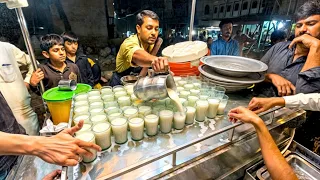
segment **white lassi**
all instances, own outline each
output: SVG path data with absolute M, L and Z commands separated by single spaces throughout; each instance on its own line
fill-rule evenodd
M 123 111 L 124 117 L 125 117 L 129 120 L 133 118 L 137 118 L 138 116 L 138 109 L 133 107 L 130 107 L 128 108 Z
M 184 112 L 175 112 L 174 115 L 173 124 L 174 122 L 174 128 L 178 130 L 180 130 L 184 128 L 186 119 L 186 113 Z
M 208 101 L 204 100 L 198 100 L 196 103 L 196 114 L 195 119 L 200 122 L 204 121 L 206 116 L 206 115 L 209 105 Z
M 194 85 L 192 84 L 186 84 L 183 86 L 186 90 L 190 90 L 194 88 Z
M 92 90 L 88 92 L 88 96 L 90 97 L 91 96 L 100 96 L 100 91 L 98 90 Z
M 92 131 L 93 131 L 95 136 L 96 144 L 100 146 L 102 150 L 103 151 L 107 149 L 111 146 L 111 125 L 109 123 L 105 122 L 101 123 L 99 123 L 93 126 Z
M 89 131 L 81 133 L 77 135 L 76 134 L 76 138 L 81 140 L 87 142 L 95 143 L 95 136 L 93 132 L 87 132 Z M 91 157 L 85 157 L 87 156 L 82 157 L 84 163 L 88 163 L 92 162 L 96 159 L 97 155 L 97 153 L 95 149 L 89 148 L 84 148 L 88 151 L 89 151 L 94 155 Z
M 216 99 L 208 99 L 209 106 L 207 112 L 206 116 L 209 118 L 214 118 L 217 114 L 218 109 L 220 102 L 220 100 Z
M 114 97 L 117 99 L 120 97 L 127 96 L 127 95 L 126 91 L 119 91 L 114 93 Z
M 114 94 L 104 94 L 102 97 L 103 101 L 106 102 L 110 102 L 115 100 Z
M 75 115 L 73 119 L 74 124 L 78 124 L 80 120 L 84 120 L 85 125 L 86 124 L 90 124 L 91 123 L 90 118 L 90 114 L 88 113 L 84 113 L 86 114 Z
M 129 106 L 131 105 L 131 102 L 130 97 L 126 96 L 122 96 L 118 98 L 118 103 L 120 107 Z
M 144 121 L 145 119 L 146 134 L 149 136 L 153 136 L 157 134 L 158 132 L 159 117 L 157 115 L 153 114 L 148 114 L 150 115 L 145 116 Z
M 80 107 L 75 107 L 74 112 L 75 117 L 77 115 L 83 114 L 87 114 L 89 111 L 89 106 L 78 106 Z
M 90 120 L 91 120 L 92 123 L 95 124 L 103 122 L 107 122 L 107 116 L 104 114 L 99 114 L 91 116 Z
M 77 135 L 81 133 L 89 131 L 90 132 L 92 128 L 92 124 L 83 124 L 83 126 L 80 130 L 75 133 Z
M 79 94 L 74 97 L 75 101 L 87 101 L 88 99 L 88 94 L 80 93 L 82 94 Z
M 190 92 L 188 91 L 183 91 L 185 90 L 179 92 L 181 93 L 179 94 L 180 98 L 184 98 L 187 99 L 187 98 L 190 94 Z
M 189 125 L 189 124 L 193 124 L 194 122 L 196 110 L 196 108 L 188 106 L 186 107 L 187 111 L 186 115 L 186 119 L 185 123 Z
M 199 96 L 200 92 L 200 90 L 196 89 L 191 89 L 190 91 L 191 95 L 195 96 Z
M 148 115 L 152 113 L 152 108 L 149 106 L 141 106 L 138 108 L 139 112 L 139 117 L 142 118 L 143 118 Z
M 160 131 L 163 133 L 168 133 L 170 132 L 172 128 L 173 118 L 173 112 L 169 110 L 162 110 L 162 112 L 161 110 L 159 114 L 160 124 Z
M 102 86 L 101 93 L 102 94 L 113 94 L 112 87 L 110 86 L 104 86 L 103 88 Z
M 141 118 L 133 118 L 129 120 L 129 126 L 131 134 L 131 136 L 132 140 L 139 141 L 143 139 L 144 137 L 144 120 Z
M 128 124 L 126 119 L 124 118 L 117 118 L 111 121 L 111 123 L 112 131 L 115 138 L 115 142 L 118 144 L 122 144 L 126 142 L 127 142 L 127 132 Z
M 196 96 L 188 96 L 188 106 L 195 106 L 197 100 L 198 100 L 200 99 Z
M 101 101 L 101 99 L 100 95 L 98 96 L 89 96 L 88 99 L 89 102 Z

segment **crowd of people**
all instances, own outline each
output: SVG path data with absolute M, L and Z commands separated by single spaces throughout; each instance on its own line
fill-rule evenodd
M 71 166 L 75 165 L 81 160 L 81 156 L 91 156 L 85 147 L 93 148 L 99 151 L 100 147 L 94 144 L 81 141 L 72 137 L 75 132 L 82 128 L 83 122 L 52 137 L 38 137 L 39 127 L 38 122 L 30 104 L 30 96 L 28 89 L 39 93 L 39 82 L 42 81 L 46 90 L 57 86 L 60 79 L 67 79 L 88 84 L 94 88 L 100 88 L 101 71 L 95 61 L 78 52 L 78 38 L 73 32 L 66 32 L 61 35 L 49 34 L 40 38 L 42 54 L 48 61 L 38 65 L 39 69 L 34 70 L 31 66 L 30 57 L 10 43 L 0 42 L 0 59 L 2 66 L 0 73 L 0 102 L 1 106 L 0 113 L 0 179 L 4 179 L 16 161 L 18 155 L 35 155 L 49 163 Z M 274 44 L 261 60 L 269 66 L 265 82 L 257 86 L 271 99 L 253 98 L 247 108 L 241 107 L 233 109 L 228 113 L 231 122 L 239 121 L 254 124 L 260 144 L 264 160 L 273 179 L 296 179 L 296 176 L 281 154 L 263 122 L 256 114 L 275 106 L 299 107 L 311 111 L 305 124 L 308 129 L 308 134 L 309 141 L 305 143 L 308 147 L 320 135 L 315 127 L 319 127 L 320 121 L 319 115 L 320 99 L 319 95 L 320 85 L 320 0 L 310 0 L 301 6 L 295 15 L 296 19 L 295 38 L 291 41 L 284 41 L 285 34 L 275 31 L 272 40 Z M 168 71 L 168 61 L 166 57 L 158 57 L 154 51 L 162 43 L 158 43 L 159 27 L 159 18 L 157 14 L 149 10 L 144 10 L 137 15 L 136 34 L 129 37 L 122 43 L 116 58 L 116 67 L 109 84 L 113 86 L 121 84 L 121 77 L 132 74 L 144 76 L 150 67 L 156 72 L 163 72 Z M 221 34 L 216 41 L 208 40 L 209 55 L 227 55 L 240 56 L 245 42 L 254 41 L 238 30 L 236 36 L 232 38 L 233 22 L 224 19 L 219 25 Z M 30 67 L 25 79 L 23 79 L 19 68 L 22 64 Z M 304 136 L 305 132 L 297 131 L 297 138 Z M 52 173 L 59 174 L 60 170 Z

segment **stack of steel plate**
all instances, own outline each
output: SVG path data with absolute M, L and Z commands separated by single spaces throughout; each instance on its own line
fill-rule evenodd
M 218 86 L 224 87 L 228 92 L 232 92 L 237 91 L 251 87 L 256 83 L 259 83 L 265 80 L 264 73 L 268 68 L 267 65 L 260 61 L 248 58 L 241 57 L 235 56 L 207 56 L 200 59 L 203 65 L 199 66 L 200 76 L 206 81 L 212 82 Z

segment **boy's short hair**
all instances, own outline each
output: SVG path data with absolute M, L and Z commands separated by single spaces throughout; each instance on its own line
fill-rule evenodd
M 64 40 L 64 41 L 73 42 L 78 42 L 79 39 L 78 38 L 76 34 L 71 31 L 67 32 L 65 32 L 61 34 L 61 35 Z
M 53 47 L 55 45 L 62 45 L 62 46 L 64 45 L 64 41 L 62 37 L 60 35 L 54 34 L 48 34 L 46 35 L 41 37 L 40 40 L 40 47 L 42 50 L 43 51 L 49 52 L 49 49 Z

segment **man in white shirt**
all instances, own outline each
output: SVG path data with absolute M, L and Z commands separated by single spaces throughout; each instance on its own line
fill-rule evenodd
M 25 128 L 27 134 L 32 135 L 38 135 L 39 131 L 39 125 L 36 113 L 33 110 L 30 105 L 31 97 L 26 87 L 30 82 L 30 78 L 33 71 L 33 67 L 31 66 L 31 62 L 29 56 L 19 49 L 13 45 L 9 43 L 4 42 L 0 42 L 0 90 L 7 102 L 19 124 Z M 20 66 L 25 66 L 28 72 L 24 80 L 19 69 Z
M 262 98 L 253 98 L 250 102 L 248 106 L 248 108 L 257 114 L 265 111 L 273 107 L 278 106 L 284 106 L 290 108 L 301 108 L 305 110 L 316 111 L 320 111 L 320 93 L 316 93 L 304 94 L 300 93 L 295 95 L 289 96 L 280 97 Z

